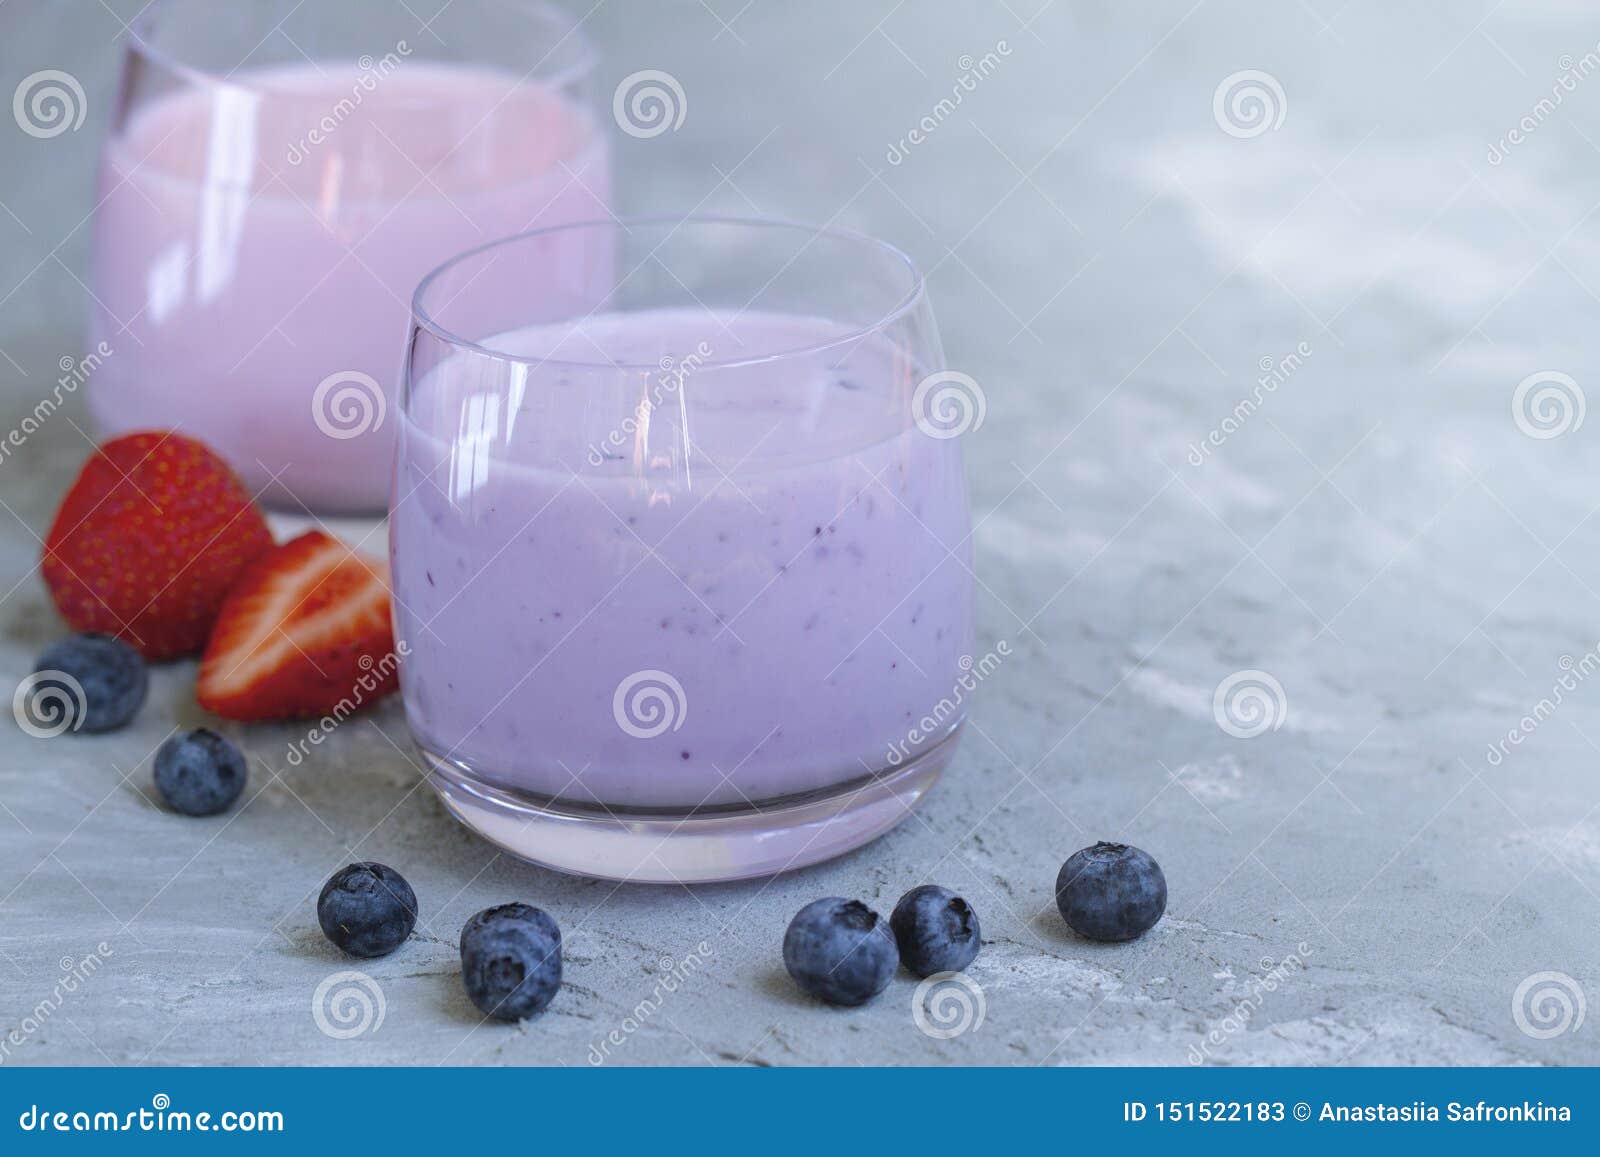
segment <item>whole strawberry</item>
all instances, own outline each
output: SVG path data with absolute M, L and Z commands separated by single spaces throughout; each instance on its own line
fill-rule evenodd
M 45 539 L 41 572 L 60 614 L 76 631 L 101 633 L 124 639 L 150 660 L 172 659 L 202 650 L 226 593 L 246 565 L 274 545 L 269 529 L 247 490 L 218 455 L 198 441 L 171 432 L 140 432 L 109 440 L 91 457 L 68 492 Z

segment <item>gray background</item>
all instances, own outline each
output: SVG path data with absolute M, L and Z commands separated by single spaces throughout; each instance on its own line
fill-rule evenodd
M 654 889 L 564 878 L 511 861 L 453 824 L 418 781 L 397 705 L 345 727 L 304 767 L 282 759 L 295 727 L 233 729 L 254 758 L 253 802 L 227 821 L 182 822 L 151 802 L 148 755 L 172 726 L 199 724 L 188 663 L 157 670 L 152 703 L 127 733 L 43 741 L 0 727 L 0 1020 L 15 1028 L 56 988 L 63 963 L 107 945 L 99 971 L 12 1047 L 5 1063 L 556 1063 L 577 1065 L 651 993 L 661 966 L 707 941 L 713 957 L 623 1041 L 607 1064 L 1186 1063 L 1214 1029 L 1213 1063 L 1567 1063 L 1600 1061 L 1598 1014 L 1547 1037 L 1521 1031 L 1512 1003 L 1525 978 L 1552 970 L 1571 1001 L 1600 990 L 1600 687 L 1575 683 L 1499 766 L 1486 755 L 1600 639 L 1600 418 L 1553 438 L 1531 438 L 1512 417 L 1517 383 L 1548 370 L 1590 386 L 1600 263 L 1600 77 L 1585 74 L 1555 109 L 1533 110 L 1600 40 L 1600 19 L 1578 2 L 1393 4 L 1376 0 L 1122 5 L 1013 0 L 573 4 L 605 56 L 601 92 L 639 68 L 671 71 L 689 97 L 683 128 L 649 141 L 617 136 L 623 209 L 759 212 L 851 225 L 901 243 L 928 269 L 951 365 L 982 383 L 989 415 L 969 441 L 983 651 L 1007 639 L 1016 652 L 985 688 L 962 753 L 928 806 L 885 839 L 835 862 L 766 883 Z M 128 2 L 0 0 L 0 97 L 39 68 L 69 69 L 89 92 L 81 130 L 37 141 L 0 115 L 0 425 L 13 428 L 82 342 L 85 217 Z M 982 1026 L 946 1041 L 919 1032 L 904 978 L 867 1009 L 843 1013 L 800 1000 L 781 971 L 777 944 L 792 911 L 821 894 L 857 895 L 882 910 L 924 879 L 961 889 L 982 914 L 986 946 L 970 973 L 986 1005 Z M 312 899 L 327 873 L 356 855 L 400 866 L 423 899 L 418 937 L 396 955 L 362 966 L 384 995 L 384 1020 L 352 1040 L 331 1040 L 313 1022 L 312 993 L 345 964 L 316 930 Z M 60 628 L 36 573 L 37 541 L 88 446 L 77 402 L 0 466 L 0 674 L 10 689 Z M 472 911 L 514 898 L 547 907 L 567 931 L 568 986 L 545 1016 L 520 1027 L 482 1025 L 460 991 L 453 937 Z M 1168 917 L 1142 942 L 1110 948 L 1074 940 L 1052 910 L 1055 868 L 1076 847 L 1113 835 L 1147 847 L 1167 869 Z M 1247 68 L 1271 72 L 1287 98 L 1281 126 L 1244 140 L 1219 128 L 1212 97 L 1224 77 Z M 1270 672 L 1287 701 L 1277 729 L 1243 740 L 1213 719 L 1213 689 L 1240 669 Z M 899 166 L 886 150 L 951 91 L 962 64 L 1004 41 L 1010 56 Z M 1312 351 L 1289 380 L 1197 467 L 1188 452 L 1299 342 Z M 1536 127 L 1497 164 L 1488 151 L 1526 116 Z

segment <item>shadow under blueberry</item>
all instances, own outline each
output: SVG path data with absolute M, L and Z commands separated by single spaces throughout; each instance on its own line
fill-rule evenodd
M 762 970 L 758 983 L 758 989 L 763 995 L 778 1001 L 786 1006 L 797 1009 L 826 1009 L 833 1007 L 805 995 L 797 986 L 786 970 L 780 965 Z

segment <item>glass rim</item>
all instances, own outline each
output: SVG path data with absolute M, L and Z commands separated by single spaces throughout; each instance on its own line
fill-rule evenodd
M 910 288 L 887 312 L 871 323 L 851 326 L 848 332 L 821 342 L 730 359 L 709 359 L 699 363 L 701 369 L 736 368 L 821 353 L 858 342 L 889 327 L 919 306 L 926 297 L 926 278 L 913 259 L 902 249 L 870 234 L 782 218 L 729 215 L 700 215 L 678 216 L 666 214 L 605 219 L 597 218 L 543 227 L 494 239 L 454 255 L 424 276 L 411 297 L 412 325 L 448 345 L 506 363 L 591 370 L 660 371 L 660 362 L 633 363 L 596 359 L 576 359 L 514 354 L 467 338 L 441 325 L 424 307 L 424 298 L 436 281 L 466 262 L 497 249 L 548 235 L 602 227 L 619 228 L 626 234 L 635 228 L 721 225 L 745 228 L 799 230 L 811 235 L 811 241 L 823 238 L 849 243 L 891 258 L 910 277 Z
M 597 56 L 592 43 L 582 27 L 585 18 L 577 18 L 548 0 L 454 0 L 454 3 L 478 3 L 523 10 L 550 28 L 562 32 L 537 63 L 517 80 L 519 85 L 534 80 L 556 87 L 564 87 L 589 75 L 597 66 Z M 155 42 L 159 17 L 181 0 L 152 0 L 127 27 L 129 38 L 128 51 L 137 53 L 192 86 L 295 98 L 303 97 L 304 93 L 263 82 L 257 77 L 237 79 L 242 63 L 226 73 L 193 64 Z M 578 56 L 574 63 L 552 73 L 540 74 L 541 66 L 569 39 L 574 40 Z

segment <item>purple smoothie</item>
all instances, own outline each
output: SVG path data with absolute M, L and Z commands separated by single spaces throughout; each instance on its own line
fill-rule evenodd
M 227 89 L 189 88 L 151 102 L 107 143 L 95 219 L 92 332 L 116 351 L 95 378 L 88 405 L 102 435 L 151 428 L 179 428 L 213 446 L 271 504 L 350 513 L 383 509 L 394 438 L 392 394 L 414 286 L 438 262 L 486 239 L 534 227 L 605 216 L 610 186 L 609 146 L 586 112 L 555 91 L 488 68 L 409 61 L 351 102 L 354 61 L 240 71 Z M 318 143 L 307 136 L 342 106 L 353 110 Z M 523 287 L 530 299 L 544 292 L 539 280 Z
M 486 782 L 536 796 L 633 809 L 753 804 L 838 785 L 887 768 L 917 722 L 956 686 L 973 633 L 968 514 L 959 443 L 922 434 L 910 420 L 910 399 L 923 370 L 881 335 L 849 338 L 848 326 L 790 314 L 653 310 L 520 330 L 485 343 L 522 361 L 509 376 L 476 352 L 453 355 L 415 382 L 402 424 L 391 529 L 397 634 L 408 649 L 402 677 L 409 723 L 424 748 Z

